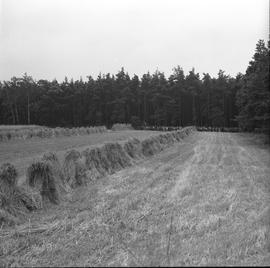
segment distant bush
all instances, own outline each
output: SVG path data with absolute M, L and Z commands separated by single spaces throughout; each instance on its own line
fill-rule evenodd
M 133 128 L 131 124 L 117 123 L 113 125 L 111 129 L 114 131 L 129 130 L 133 130 Z

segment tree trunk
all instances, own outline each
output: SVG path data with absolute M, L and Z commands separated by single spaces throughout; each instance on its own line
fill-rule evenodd
M 4 91 L 6 92 L 8 104 L 10 108 L 10 110 L 12 117 L 12 121 L 14 125 L 16 121 L 15 114 L 13 108 L 13 106 L 11 102 L 10 97 L 8 93 L 8 90 Z
M 16 124 L 19 124 L 19 118 L 17 106 L 17 105 L 16 101 L 14 105 L 15 105 L 15 112 Z

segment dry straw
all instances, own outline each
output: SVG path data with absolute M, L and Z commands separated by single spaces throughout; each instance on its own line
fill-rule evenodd
M 142 151 L 142 147 L 141 143 L 138 139 L 134 138 L 132 138 L 125 143 L 123 147 L 127 154 L 132 158 L 138 159 L 143 157 Z
M 104 150 L 107 157 L 109 164 L 110 167 L 113 172 L 122 168 L 123 168 L 127 167 L 131 165 L 131 163 L 130 159 L 128 155 L 123 148 L 119 143 L 106 143 L 102 148 L 103 152 Z
M 189 127 L 181 130 L 162 134 L 150 137 L 142 141 L 133 138 L 124 143 L 122 147 L 119 143 L 108 143 L 100 147 L 88 149 L 80 153 L 78 151 L 72 150 L 66 153 L 63 168 L 61 165 L 55 153 L 49 152 L 44 155 L 41 160 L 35 162 L 30 165 L 27 171 L 27 179 L 30 189 L 20 188 L 16 185 L 17 172 L 14 166 L 7 163 L 1 166 L 0 171 L 0 224 L 16 224 L 25 216 L 27 212 L 39 208 L 48 202 L 58 204 L 72 188 L 85 184 L 90 180 L 97 179 L 108 174 L 111 174 L 121 169 L 132 165 L 133 160 L 151 156 L 160 152 L 169 146 L 180 141 L 194 130 L 194 127 Z M 77 128 L 75 132 L 86 133 L 93 131 L 103 131 L 102 127 L 100 128 L 90 128 L 85 131 Z M 62 129 L 46 132 L 46 136 L 61 134 Z M 36 133 L 40 133 L 40 130 L 34 129 Z M 70 129 L 68 133 L 73 133 Z
M 0 171 L 0 224 L 5 223 L 9 224 L 16 223 L 23 217 L 24 217 L 26 212 L 39 208 L 38 199 L 36 196 L 30 195 L 23 187 L 19 188 L 16 184 L 17 172 L 14 166 L 8 163 L 6 163 L 1 166 Z
M 54 175 L 55 176 L 64 184 L 65 182 L 65 178 L 62 169 L 61 165 L 56 155 L 56 153 L 52 152 L 47 152 L 43 155 L 42 160 L 50 164 L 51 167 Z
M 83 159 L 82 158 L 81 153 L 75 150 L 71 150 L 66 153 L 63 168 L 64 175 L 67 182 L 72 188 L 74 188 L 81 185 L 86 185 L 87 181 L 91 179 L 88 175 L 87 169 Z
M 81 153 L 75 150 L 68 151 L 65 156 L 65 159 L 62 167 L 55 153 L 50 152 L 45 154 L 41 160 L 33 163 L 28 169 L 28 184 L 41 194 L 43 200 L 58 204 L 66 193 L 75 188 L 81 185 L 85 185 L 88 181 L 97 179 L 132 165 L 135 160 L 151 156 L 160 152 L 169 146 L 179 141 L 195 129 L 192 126 L 181 130 L 162 134 L 150 137 L 142 141 L 134 138 L 129 140 L 122 145 L 118 143 L 107 143 L 101 147 L 89 148 L 85 150 Z M 80 131 L 77 127 L 76 131 Z
M 69 190 L 69 188 L 67 184 L 58 159 L 55 153 L 49 152 L 42 157 L 42 159 L 31 164 L 27 171 L 28 182 L 30 186 L 37 190 L 41 194 L 42 198 L 45 203 L 49 202 L 57 204 L 61 201 L 63 197 Z

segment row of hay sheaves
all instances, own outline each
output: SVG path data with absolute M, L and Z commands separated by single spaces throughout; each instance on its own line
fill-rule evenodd
M 59 127 L 53 128 L 44 127 L 28 128 L 22 128 L 7 130 L 0 130 L 0 141 L 4 141 L 16 139 L 24 139 L 24 140 L 36 137 L 41 138 L 45 138 L 58 137 L 67 136 L 86 135 L 96 133 L 102 133 L 107 131 L 107 128 L 104 126 L 100 126 L 96 127 L 85 127 L 63 128 Z
M 129 140 L 122 144 L 116 143 L 107 143 L 99 147 L 89 148 L 81 152 L 74 150 L 67 151 L 62 165 L 54 153 L 46 153 L 41 159 L 37 160 L 30 165 L 27 170 L 27 180 L 25 185 L 18 187 L 16 184 L 17 171 L 11 164 L 3 164 L 0 170 L 0 223 L 9 224 L 16 223 L 25 216 L 27 212 L 39 209 L 50 203 L 59 204 L 75 188 L 81 185 L 86 185 L 88 182 L 113 173 L 134 164 L 137 160 L 149 157 L 180 141 L 195 129 L 192 127 L 188 127 L 181 130 L 162 134 L 150 137 L 141 141 L 135 138 Z
M 196 127 L 197 131 L 203 131 L 218 132 L 240 132 L 240 129 L 237 127 L 232 127 L 228 128 L 224 127 Z

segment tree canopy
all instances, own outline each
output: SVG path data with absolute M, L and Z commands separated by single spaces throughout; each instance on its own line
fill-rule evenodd
M 202 77 L 193 69 L 186 75 L 180 66 L 175 67 L 167 79 L 162 71 L 157 70 L 153 74 L 147 73 L 140 78 L 136 75 L 131 76 L 122 68 L 115 74 L 101 74 L 95 79 L 88 75 L 87 81 L 64 78 L 63 82 L 43 80 L 36 81 L 25 73 L 21 78 L 14 77 L 7 81 L 0 82 L 0 124 L 34 124 L 50 126 L 67 126 L 103 125 L 110 126 L 115 123 L 129 123 L 133 121 L 137 124 L 177 126 L 195 125 L 200 126 L 231 127 L 239 126 L 245 129 L 252 129 L 269 124 L 270 115 L 269 110 L 270 105 L 269 82 L 269 42 L 266 48 L 264 41 L 259 40 L 252 60 L 249 64 L 245 74 L 240 73 L 235 77 L 231 77 L 222 70 L 218 72 L 217 78 L 212 78 L 208 73 L 204 73 Z

